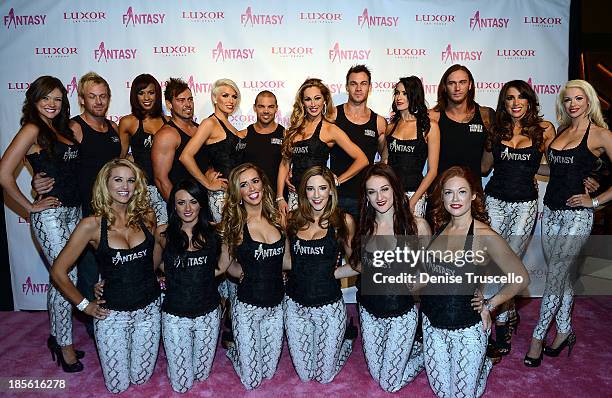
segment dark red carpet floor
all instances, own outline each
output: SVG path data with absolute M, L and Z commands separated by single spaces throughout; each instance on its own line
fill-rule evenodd
M 544 357 L 543 365 L 535 369 L 525 368 L 522 359 L 527 349 L 539 307 L 539 300 L 525 300 L 520 302 L 522 321 L 514 338 L 512 353 L 492 369 L 484 397 L 612 397 L 612 298 L 608 297 L 576 298 L 574 313 L 574 326 L 577 336 L 577 342 L 571 357 L 567 357 L 566 351 L 558 358 Z M 0 390 L 0 396 L 62 396 L 79 397 L 110 396 L 104 385 L 101 370 L 93 342 L 88 337 L 82 324 L 75 323 L 75 347 L 87 352 L 83 361 L 85 371 L 75 374 L 65 374 L 51 360 L 51 356 L 46 347 L 48 324 L 46 312 L 1 312 L 0 317 L 0 377 L 5 383 L 8 378 L 38 378 L 66 380 L 67 389 L 41 392 Z M 295 374 L 286 345 L 283 352 L 277 372 L 272 380 L 265 381 L 259 389 L 251 392 L 245 391 L 221 347 L 217 351 L 211 375 L 207 381 L 196 383 L 188 395 L 210 397 L 326 397 L 372 397 L 383 396 L 434 397 L 424 372 L 413 382 L 395 394 L 384 393 L 372 380 L 367 370 L 359 338 L 348 363 L 332 383 L 324 385 L 314 382 L 302 383 Z M 162 349 L 151 381 L 144 385 L 131 387 L 123 396 L 136 397 L 154 397 L 181 396 L 171 391 L 166 374 L 166 360 Z M 349 313 L 355 314 L 355 306 L 349 305 Z M 555 336 L 551 331 L 549 339 Z

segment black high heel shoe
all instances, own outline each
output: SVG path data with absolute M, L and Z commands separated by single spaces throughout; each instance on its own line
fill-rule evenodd
M 345 340 L 353 340 L 357 337 L 358 333 L 357 327 L 354 324 L 353 317 L 351 317 L 349 323 L 346 328 L 345 330 L 344 337 Z
M 576 334 L 572 331 L 566 338 L 557 348 L 553 348 L 549 346 L 545 346 L 543 350 L 544 354 L 551 357 L 558 357 L 563 350 L 567 345 L 568 349 L 568 357 L 569 357 L 574 346 L 576 342 Z
M 57 356 L 57 364 L 62 367 L 63 371 L 67 373 L 74 373 L 82 371 L 84 368 L 82 363 L 77 359 L 75 363 L 69 364 L 66 362 L 63 356 L 63 353 L 60 346 L 57 346 L 56 350 L 52 352 L 52 358 L 55 360 Z
M 543 358 L 543 350 L 542 350 L 538 358 L 532 358 L 525 354 L 524 363 L 527 367 L 535 368 L 540 366 Z
M 58 346 L 59 347 L 60 347 L 55 337 L 56 336 L 50 335 L 48 339 L 47 340 L 47 346 L 51 352 L 52 354 L 52 360 L 55 361 L 55 352 Z M 80 360 L 81 359 L 85 356 L 85 352 L 80 350 L 74 350 L 75 352 L 76 358 Z
M 495 331 L 496 336 L 495 347 L 497 351 L 498 351 L 500 355 L 504 356 L 509 354 L 511 350 L 511 342 L 512 330 L 508 323 L 499 325 L 495 324 Z

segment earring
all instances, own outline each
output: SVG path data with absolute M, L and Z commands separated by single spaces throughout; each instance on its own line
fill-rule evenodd
M 325 115 L 327 112 L 327 103 L 324 103 L 324 107 L 323 114 Z

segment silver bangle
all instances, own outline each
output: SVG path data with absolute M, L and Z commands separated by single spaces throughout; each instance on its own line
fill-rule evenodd
M 79 311 L 83 312 L 90 303 L 88 299 L 84 298 L 83 299 L 76 307 Z
M 593 208 L 597 208 L 599 205 L 599 199 L 598 201 L 597 197 L 593 197 L 592 200 L 592 204 Z
M 286 199 L 283 197 L 278 197 L 275 199 L 275 203 L 276 201 L 277 203 L 281 201 L 283 201 Z
M 484 308 L 491 313 L 494 311 L 495 307 L 490 301 L 490 299 L 485 299 L 484 302 Z

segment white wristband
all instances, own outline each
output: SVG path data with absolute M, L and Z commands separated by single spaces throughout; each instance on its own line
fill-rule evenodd
M 79 311 L 83 312 L 90 303 L 88 299 L 84 298 L 76 307 Z

